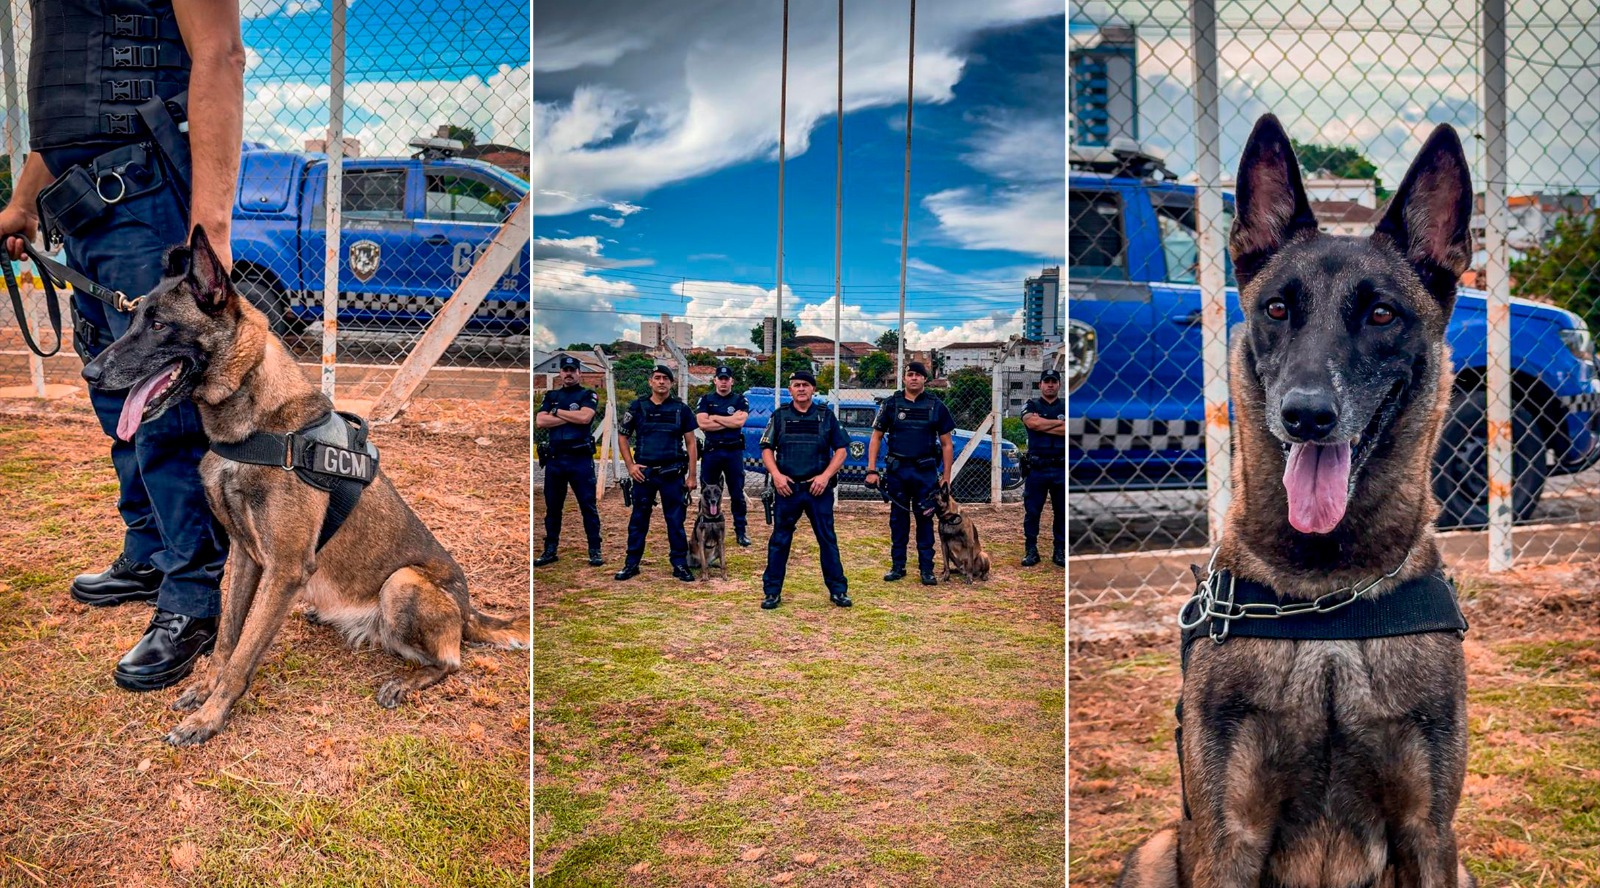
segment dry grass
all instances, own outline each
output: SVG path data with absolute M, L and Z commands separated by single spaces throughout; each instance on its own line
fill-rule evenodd
M 1469 674 L 1470 764 L 1456 824 L 1463 860 L 1484 885 L 1500 886 L 1600 885 L 1600 643 L 1593 628 L 1600 622 L 1600 574 L 1591 568 L 1526 568 L 1493 578 L 1465 576 L 1461 588 L 1470 629 L 1465 645 Z M 1074 885 L 1103 886 L 1113 883 L 1123 854 L 1153 830 L 1178 816 L 1178 789 L 1173 737 L 1173 708 L 1180 684 L 1174 616 L 1181 597 L 1145 606 L 1075 610 L 1071 653 L 1070 869 Z M 1101 635 L 1093 629 L 1114 624 L 1122 630 Z M 1147 629 L 1130 635 L 1125 627 L 1143 624 Z
M 72 602 L 65 589 L 73 573 L 101 568 L 116 554 L 122 537 L 106 440 L 81 401 L 60 405 L 0 404 L 0 681 L 0 884 L 62 886 L 226 885 L 519 886 L 528 883 L 528 654 L 474 648 L 464 671 L 393 713 L 373 703 L 374 689 L 399 663 L 381 651 L 350 651 L 331 630 L 292 616 L 225 731 L 200 749 L 176 751 L 159 741 L 178 717 L 167 709 L 177 690 L 132 695 L 113 686 L 110 667 L 144 630 L 149 608 L 91 609 Z M 527 608 L 528 451 L 525 407 L 488 420 L 481 410 L 428 407 L 401 424 L 375 430 L 387 473 L 466 570 L 479 606 L 502 614 Z
M 603 569 L 586 566 L 576 512 L 569 503 L 562 560 L 535 573 L 535 873 L 541 886 L 756 886 L 1061 885 L 1063 877 L 1063 579 L 1058 567 L 1021 568 L 1020 511 L 972 510 L 997 569 L 986 585 L 886 583 L 888 524 L 881 505 L 842 506 L 837 522 L 854 608 L 838 610 L 827 602 L 809 529 L 801 525 L 780 610 L 758 609 L 768 529 L 752 510 L 754 548 L 730 547 L 730 580 L 691 585 L 670 579 L 660 517 L 654 522 L 641 577 L 617 584 L 609 576 L 620 567 L 626 515 L 618 498 L 609 496 L 602 507 L 608 563 Z

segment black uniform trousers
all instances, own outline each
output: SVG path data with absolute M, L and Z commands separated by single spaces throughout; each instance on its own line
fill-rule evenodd
M 658 493 L 662 499 L 662 509 L 667 528 L 670 563 L 675 567 L 687 567 L 688 542 L 684 527 L 687 511 L 684 474 L 681 470 L 664 476 L 657 468 L 643 467 L 645 481 L 632 484 L 632 510 L 629 523 L 625 564 L 637 566 L 643 554 L 651 516 Z
M 701 456 L 700 463 L 701 484 L 721 484 L 730 503 L 736 533 L 745 533 L 747 526 L 747 504 L 744 492 L 744 448 L 712 449 L 708 448 Z
M 891 565 L 896 570 L 904 570 L 913 513 L 915 517 L 918 563 L 921 573 L 931 573 L 934 569 L 934 517 L 924 505 L 938 484 L 937 463 L 924 468 L 918 468 L 912 460 L 898 460 L 883 479 L 890 497 Z M 910 514 L 903 506 L 911 508 Z
M 819 547 L 821 567 L 825 585 L 831 595 L 841 595 L 847 593 L 847 583 L 842 566 L 834 524 L 833 483 L 820 496 L 810 493 L 810 481 L 802 482 L 794 480 L 792 493 L 786 497 L 775 492 L 773 529 L 769 539 L 767 565 L 761 579 L 765 596 L 774 597 L 781 593 L 793 539 L 799 518 L 804 515 L 810 523 Z
M 1063 514 L 1065 499 L 1065 468 L 1061 461 L 1048 465 L 1032 465 L 1025 481 L 1024 498 L 1025 514 L 1023 524 L 1025 543 L 1028 547 L 1036 547 L 1040 526 L 1041 514 L 1047 497 L 1051 504 L 1053 516 L 1052 528 L 1053 536 L 1053 551 L 1059 553 L 1064 552 L 1064 525 Z
M 554 552 L 558 545 L 563 519 L 563 511 L 569 486 L 579 508 L 588 544 L 592 550 L 601 547 L 601 523 L 596 504 L 596 482 L 595 465 L 590 455 L 582 453 L 552 455 L 544 467 L 545 549 Z

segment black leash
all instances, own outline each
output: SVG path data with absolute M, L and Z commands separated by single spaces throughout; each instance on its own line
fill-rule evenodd
M 20 243 L 25 256 L 33 263 L 44 288 L 47 313 L 56 346 L 47 353 L 40 347 L 31 334 L 20 288 L 8 257 L 0 257 L 0 265 L 16 319 L 26 345 L 35 354 L 42 358 L 51 357 L 59 352 L 62 342 L 62 324 L 60 302 L 57 287 L 71 286 L 74 291 L 83 293 L 104 303 L 117 311 L 133 312 L 143 297 L 128 298 L 123 292 L 110 290 L 76 271 L 42 254 L 22 237 L 8 239 Z

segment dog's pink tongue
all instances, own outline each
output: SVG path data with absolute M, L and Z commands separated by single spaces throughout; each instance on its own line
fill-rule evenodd
M 139 384 L 126 398 L 117 425 L 117 435 L 121 440 L 131 442 L 142 420 L 142 415 L 149 402 L 167 388 L 172 383 L 170 374 L 174 365 L 169 365 Z
M 1290 524 L 1301 533 L 1324 534 L 1331 532 L 1341 521 L 1347 508 L 1351 465 L 1351 447 L 1347 441 L 1332 445 L 1296 444 L 1291 446 L 1283 479 L 1288 498 Z

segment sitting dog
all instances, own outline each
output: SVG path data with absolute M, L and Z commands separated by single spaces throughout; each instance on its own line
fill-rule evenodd
M 1119 884 L 1133 888 L 1455 886 L 1473 883 L 1458 859 L 1453 822 L 1466 771 L 1468 729 L 1462 619 L 1435 540 L 1430 468 L 1453 383 L 1445 330 L 1471 250 L 1472 187 L 1461 142 L 1447 125 L 1434 129 L 1369 238 L 1323 235 L 1309 206 L 1290 140 L 1273 116 L 1258 121 L 1243 151 L 1230 244 L 1245 320 L 1231 335 L 1230 382 L 1234 410 L 1231 501 L 1220 548 L 1181 617 L 1184 681 L 1179 707 L 1178 758 L 1183 816 L 1128 854 Z
M 193 397 L 213 448 L 199 465 L 210 506 L 230 537 L 232 576 L 209 669 L 193 678 L 172 708 L 193 711 L 166 736 L 177 746 L 203 743 L 223 727 L 298 596 L 304 598 L 320 621 L 339 627 L 352 642 L 372 642 L 421 667 L 392 677 L 377 689 L 376 702 L 389 709 L 460 668 L 462 642 L 525 648 L 530 641 L 528 616 L 507 619 L 485 615 L 472 607 L 463 571 L 402 499 L 376 463 L 376 453 L 346 433 L 365 424 L 332 411 L 332 403 L 306 377 L 259 310 L 238 295 L 200 226 L 187 246 L 168 251 L 162 280 L 139 304 L 127 333 L 83 368 L 88 383 L 104 390 L 130 390 L 119 425 L 128 440 L 141 422 L 156 418 L 181 398 Z M 252 455 L 274 445 L 274 460 Z
M 707 484 L 702 487 L 699 505 L 693 527 L 688 556 L 689 567 L 701 569 L 700 580 L 705 581 L 709 579 L 712 564 L 720 568 L 722 579 L 726 580 L 728 576 L 724 553 L 725 519 L 721 509 L 723 494 L 722 487 L 717 484 Z
M 982 550 L 977 526 L 962 515 L 959 505 L 947 486 L 940 486 L 932 497 L 934 511 L 938 519 L 938 529 L 943 548 L 944 566 L 939 580 L 948 582 L 953 568 L 969 582 L 987 580 L 990 569 L 990 559 Z

